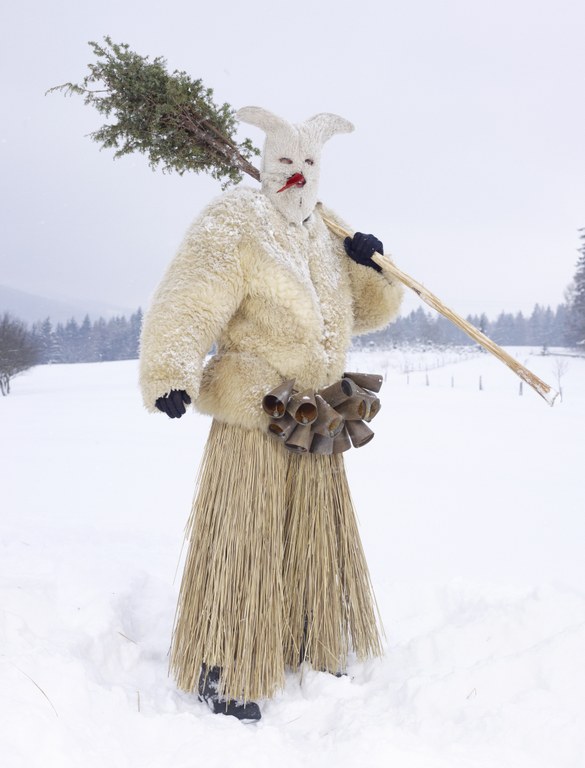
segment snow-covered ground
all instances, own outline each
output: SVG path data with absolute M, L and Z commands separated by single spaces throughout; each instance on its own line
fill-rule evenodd
M 461 358 L 449 352 L 355 353 L 347 369 L 386 373 L 382 412 L 372 425 L 377 433 L 373 443 L 346 456 L 367 555 L 387 635 L 385 659 L 351 667 L 349 677 L 339 679 L 311 670 L 289 675 L 285 691 L 263 706 L 263 721 L 251 727 L 209 712 L 191 696 L 177 692 L 167 674 L 167 654 L 177 592 L 182 537 L 209 420 L 192 413 L 177 422 L 143 412 L 137 388 L 136 362 L 40 367 L 13 381 L 13 394 L 0 400 L 0 765 L 4 768 L 174 768 L 229 766 L 451 768 L 582 768 L 585 764 L 585 503 L 583 472 L 585 409 L 585 360 L 540 356 L 519 349 L 518 357 L 552 385 L 568 360 L 562 379 L 564 400 L 552 409 L 526 386 L 520 398 L 518 378 L 485 353 Z

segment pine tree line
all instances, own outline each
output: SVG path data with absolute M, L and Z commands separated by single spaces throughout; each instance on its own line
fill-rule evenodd
M 467 316 L 467 320 L 501 346 L 536 346 L 544 348 L 553 347 L 574 346 L 571 319 L 573 315 L 565 304 L 559 305 L 554 312 L 550 307 L 544 308 L 537 304 L 529 316 L 524 316 L 522 312 L 514 313 L 502 312 L 495 320 L 490 321 L 485 314 Z M 355 340 L 355 345 L 359 348 L 370 346 L 387 347 L 410 345 L 463 346 L 476 344 L 473 340 L 443 316 L 425 310 L 421 307 L 404 317 L 400 317 L 384 330 L 362 336 Z
M 59 363 L 97 362 L 132 359 L 138 358 L 140 332 L 142 324 L 142 312 L 139 308 L 128 320 L 125 316 L 106 319 L 100 317 L 92 323 L 88 315 L 79 325 L 74 318 L 63 324 L 59 323 L 54 328 L 49 318 L 42 322 L 36 323 L 32 326 L 31 336 L 39 351 L 39 364 Z
M 139 341 L 143 312 L 139 309 L 130 318 L 118 317 L 107 320 L 100 318 L 92 323 L 88 315 L 80 325 L 75 319 L 54 327 L 49 319 L 33 325 L 31 335 L 39 350 L 39 363 L 62 363 L 93 362 L 136 359 L 139 353 Z M 571 346 L 577 346 L 579 338 L 575 320 L 578 315 L 573 305 L 560 304 L 555 311 L 537 304 L 530 315 L 503 312 L 494 320 L 489 320 L 485 314 L 468 316 L 466 319 L 501 346 L 536 346 L 541 348 Z M 420 307 L 406 316 L 400 317 L 384 330 L 358 337 L 354 344 L 359 348 L 374 346 L 382 348 L 410 345 L 464 346 L 475 344 L 471 339 L 447 319 Z M 585 272 L 584 268 L 583 297 L 585 307 Z M 580 337 L 585 338 L 585 329 Z

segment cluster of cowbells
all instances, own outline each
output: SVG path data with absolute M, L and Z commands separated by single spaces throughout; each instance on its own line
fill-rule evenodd
M 374 433 L 367 425 L 379 412 L 381 404 L 376 394 L 382 386 L 382 376 L 362 373 L 345 373 L 338 382 L 318 391 L 308 390 L 300 392 L 294 389 L 295 380 L 286 381 L 263 397 L 262 406 L 271 419 L 268 429 L 270 435 L 283 442 L 287 449 L 296 453 L 334 454 L 346 451 L 353 446 L 359 448 L 373 439 Z

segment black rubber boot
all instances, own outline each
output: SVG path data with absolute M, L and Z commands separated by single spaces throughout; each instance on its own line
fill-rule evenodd
M 202 667 L 198 686 L 199 700 L 207 703 L 211 711 L 216 714 L 223 714 L 232 716 L 243 722 L 255 722 L 261 719 L 261 713 L 258 704 L 254 702 L 244 702 L 220 697 L 218 691 L 221 671 L 219 667 L 208 667 L 204 664 Z

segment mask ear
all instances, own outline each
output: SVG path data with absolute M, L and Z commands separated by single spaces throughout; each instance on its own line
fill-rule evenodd
M 291 131 L 291 124 L 274 114 L 262 108 L 253 106 L 240 108 L 236 113 L 237 119 L 241 121 L 255 126 L 264 131 L 267 135 L 285 129 Z
M 306 120 L 303 127 L 309 130 L 322 145 L 334 135 L 340 133 L 351 133 L 354 129 L 354 125 L 349 121 L 337 115 L 329 113 L 320 113 Z

